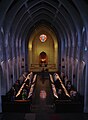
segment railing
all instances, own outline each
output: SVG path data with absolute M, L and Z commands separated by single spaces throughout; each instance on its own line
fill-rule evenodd
M 28 98 L 30 98 L 32 96 L 34 88 L 37 75 L 38 74 L 35 74 L 33 80 L 32 84 L 33 83 L 31 86 L 30 90 L 28 94 Z
M 44 63 L 46 64 L 31 64 L 30 68 L 31 67 L 56 67 L 56 64 L 48 64 Z
M 52 87 L 53 94 L 57 99 L 58 97 L 57 92 L 55 87 L 53 78 L 51 74 L 48 75 L 50 75 L 50 79 L 52 83 L 51 85 Z
M 32 75 L 32 71 L 31 73 L 27 75 L 26 80 L 25 78 L 24 82 L 16 95 L 16 97 L 18 97 L 23 89 L 25 85 L 27 80 L 29 79 L 30 81 L 30 76 Z
M 54 84 L 54 82 L 53 78 L 51 74 L 48 75 L 50 75 L 50 79 L 53 84 Z
M 56 72 L 55 76 L 56 78 L 54 79 L 59 79 L 59 80 L 64 91 L 67 96 L 70 97 L 70 96 L 63 83 L 58 74 Z

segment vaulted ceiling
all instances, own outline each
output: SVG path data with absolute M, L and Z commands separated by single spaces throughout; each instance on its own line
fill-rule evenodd
M 0 49 L 3 50 L 5 46 L 6 47 L 9 46 L 8 51 L 10 52 L 11 50 L 9 49 L 13 48 L 13 54 L 14 52 L 16 47 L 21 46 L 21 44 L 27 42 L 32 31 L 36 29 L 36 27 L 43 24 L 44 25 L 46 25 L 52 28 L 55 32 L 56 33 L 59 40 L 63 41 L 64 46 L 73 46 L 77 45 L 80 46 L 82 42 L 82 41 L 80 38 L 82 34 L 82 32 L 88 29 L 88 4 L 87 0 L 45 0 L 0 0 L 0 39 L 1 37 L 0 41 L 1 45 L 2 45 Z M 88 41 L 85 41 L 84 44 L 88 45 Z

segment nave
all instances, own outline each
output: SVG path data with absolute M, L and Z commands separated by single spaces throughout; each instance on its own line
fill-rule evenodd
M 55 99 L 54 102 L 55 106 L 55 110 L 60 112 L 62 107 L 62 105 L 67 107 L 68 103 L 72 105 L 74 101 L 73 94 L 73 92 L 75 96 L 77 90 L 77 95 L 83 96 L 83 112 L 88 114 L 88 0 L 0 0 L 0 112 L 7 111 L 23 111 L 24 107 L 24 111 L 30 111 L 30 107 L 32 104 L 32 91 L 34 85 L 35 90 L 35 83 L 32 87 L 30 81 L 26 86 L 26 81 L 22 86 L 21 82 L 19 86 L 19 77 L 26 71 L 40 72 L 43 66 L 48 72 L 55 72 L 60 71 L 59 75 L 63 83 L 66 85 L 61 75 L 63 72 L 71 82 L 65 88 L 67 89 L 72 85 L 73 90 L 69 91 L 68 89 L 69 94 L 71 95 L 70 100 L 62 100 L 63 96 L 61 95 L 57 99 L 56 94 L 53 95 Z M 63 90 L 61 88 L 64 85 L 61 83 L 60 90 L 56 89 L 56 93 L 60 94 Z M 51 84 L 52 91 L 55 90 L 53 86 L 55 85 Z M 29 90 L 23 90 L 24 87 Z M 9 92 L 11 88 L 13 92 Z M 76 97 L 75 101 L 80 97 Z M 4 105 L 8 107 L 5 109 Z M 67 109 L 62 109 L 63 110 L 67 111 Z M 25 80 L 25 77 L 21 78 Z M 17 90 L 14 90 L 14 86 L 15 88 Z M 58 87 L 57 84 L 55 87 Z M 15 95 L 10 95 L 13 94 Z
M 71 112 L 83 112 L 83 105 L 82 96 L 79 95 L 79 94 L 74 88 L 70 83 L 70 85 L 68 84 L 70 81 L 67 82 L 68 86 L 70 87 L 65 86 L 65 84 L 62 80 L 58 73 L 52 73 L 44 71 L 42 72 L 37 72 L 35 73 L 31 72 L 27 74 L 23 75 L 23 79 L 17 80 L 15 84 L 12 87 L 8 93 L 7 92 L 5 96 L 2 96 L 2 108 L 3 112 L 13 112 L 20 113 L 18 112 L 33 113 L 42 113 L 40 112 L 49 113 L 55 113 L 66 112 L 64 113 Z

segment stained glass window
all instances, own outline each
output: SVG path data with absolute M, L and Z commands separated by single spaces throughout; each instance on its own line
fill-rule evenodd
M 42 34 L 42 36 L 41 34 L 39 38 L 41 42 L 45 42 L 47 40 L 47 36 L 44 34 Z

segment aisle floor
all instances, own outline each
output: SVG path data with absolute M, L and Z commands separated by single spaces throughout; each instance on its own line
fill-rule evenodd
M 49 114 L 41 113 L 43 114 L 35 113 L 25 113 L 27 114 L 23 113 L 0 113 L 0 120 L 88 120 L 88 114 L 80 113 L 63 113 L 53 114 Z

